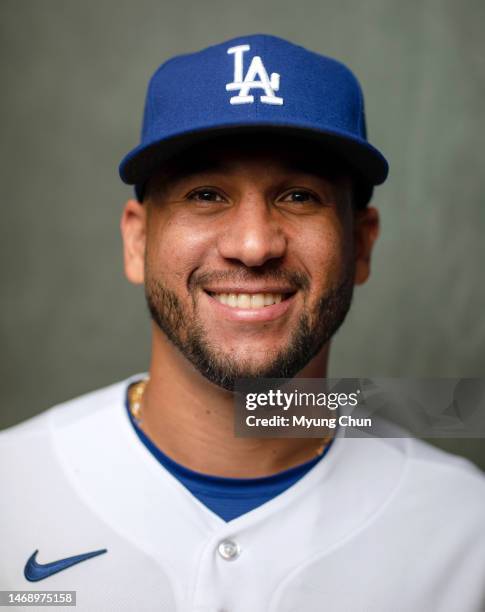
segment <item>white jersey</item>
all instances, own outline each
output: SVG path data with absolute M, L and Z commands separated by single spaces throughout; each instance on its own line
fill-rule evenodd
M 61 405 L 0 434 L 1 495 L 0 526 L 0 590 L 76 591 L 78 611 L 248 612 L 477 612 L 485 610 L 485 477 L 468 462 L 449 455 L 421 442 L 408 439 L 349 439 L 338 436 L 326 457 L 292 487 L 263 505 L 227 523 L 203 505 L 151 455 L 132 428 L 124 404 L 126 388 L 131 379 Z M 102 549 L 107 551 L 31 583 L 24 576 L 25 563 L 36 549 L 39 565 Z

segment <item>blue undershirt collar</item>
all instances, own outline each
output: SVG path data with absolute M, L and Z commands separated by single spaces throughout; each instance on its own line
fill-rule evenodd
M 152 441 L 140 428 L 129 410 L 128 393 L 128 387 L 125 398 L 125 406 L 131 423 L 139 439 L 160 464 L 176 478 L 202 503 L 226 522 L 236 518 L 258 507 L 282 493 L 293 485 L 312 469 L 325 455 L 329 450 L 331 443 L 327 446 L 322 454 L 307 462 L 289 469 L 270 476 L 254 478 L 228 478 L 203 474 L 187 468 L 171 459 L 159 448 Z

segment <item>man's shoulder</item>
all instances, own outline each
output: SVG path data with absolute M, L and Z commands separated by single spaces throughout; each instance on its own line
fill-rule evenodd
M 137 379 L 141 375 L 136 375 L 130 378 L 90 392 L 53 406 L 43 412 L 7 429 L 0 431 L 0 454 L 23 450 L 24 452 L 31 448 L 43 443 L 48 443 L 54 431 L 58 432 L 63 429 L 71 429 L 77 425 L 89 419 L 95 418 L 114 405 L 118 406 L 123 403 L 127 384 L 133 379 Z
M 78 474 L 90 472 L 92 464 L 103 460 L 105 453 L 115 445 L 125 419 L 124 407 L 127 379 L 56 405 L 40 414 L 19 424 L 0 432 L 0 485 L 6 498 L 16 500 L 16 504 L 3 505 L 0 516 L 5 524 L 17 525 L 14 508 L 27 508 L 38 504 L 45 491 L 44 512 L 51 512 L 54 505 L 60 503 L 60 499 L 77 499 L 76 486 Z
M 426 441 L 414 438 L 397 428 L 393 437 L 366 436 L 356 439 L 349 439 L 339 453 L 339 462 L 345 465 L 345 469 L 335 469 L 345 476 L 345 492 L 359 490 L 359 495 L 374 499 L 378 498 L 379 516 L 384 520 L 390 519 L 392 524 L 407 525 L 437 521 L 459 521 L 461 528 L 455 527 L 457 533 L 462 529 L 474 532 L 485 527 L 485 474 L 469 460 L 441 449 Z M 326 493 L 322 486 L 322 497 Z
M 465 521 L 470 521 L 470 526 L 475 522 L 485 525 L 483 509 L 485 505 L 485 475 L 475 464 L 461 456 L 455 455 L 436 447 L 430 443 L 417 439 L 408 439 L 407 444 L 407 460 L 402 482 L 402 492 L 407 493 L 408 498 L 415 509 L 429 507 L 439 511 L 444 516 L 462 517 Z
M 426 441 L 414 438 L 412 438 L 408 441 L 407 448 L 407 454 L 411 468 L 453 479 L 454 478 L 470 480 L 485 487 L 485 473 L 469 460 L 459 455 L 454 454 L 444 450 Z
M 404 480 L 408 477 L 415 478 L 419 473 L 424 478 L 435 478 L 435 484 L 449 480 L 461 480 L 472 483 L 480 488 L 485 488 L 485 473 L 468 459 L 460 455 L 454 454 L 441 448 L 430 441 L 414 437 L 410 432 L 395 424 L 387 422 L 386 428 L 381 431 L 380 435 L 363 436 L 372 440 L 377 444 L 377 448 L 373 455 L 374 464 L 385 464 L 393 458 L 397 458 L 397 462 L 404 467 L 403 476 Z M 463 439 L 464 447 L 467 439 Z M 439 438 L 435 441 L 439 444 Z M 365 450 L 365 440 L 363 447 Z

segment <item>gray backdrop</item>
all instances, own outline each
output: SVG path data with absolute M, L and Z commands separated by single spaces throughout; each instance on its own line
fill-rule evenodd
M 333 344 L 330 376 L 481 377 L 485 358 L 484 278 L 485 247 L 482 235 L 485 226 L 483 148 L 485 109 L 485 61 L 483 31 L 485 8 L 483 1 L 431 0 L 246 0 L 232 3 L 224 0 L 134 1 L 2 0 L 0 9 L 2 222 L 0 243 L 2 268 L 1 329 L 1 428 L 20 421 L 54 404 L 147 368 L 150 330 L 142 292 L 123 279 L 118 224 L 122 205 L 131 192 L 117 178 L 117 162 L 137 141 L 146 83 L 153 70 L 168 57 L 245 33 L 266 32 L 279 35 L 346 62 L 358 75 L 365 89 L 371 139 L 391 160 L 389 183 L 376 191 L 375 203 L 382 212 L 382 231 L 369 284 L 357 290 L 351 315 Z M 481 440 L 439 442 L 485 466 L 485 454 Z

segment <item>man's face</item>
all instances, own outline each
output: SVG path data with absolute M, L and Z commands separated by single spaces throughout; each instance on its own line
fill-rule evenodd
M 325 167 L 320 168 L 304 153 L 267 146 L 232 146 L 220 143 L 200 148 L 189 158 L 181 158 L 170 171 L 152 180 L 147 199 L 142 206 L 146 208 L 144 275 L 146 297 L 153 320 L 189 361 L 209 380 L 227 389 L 232 389 L 235 379 L 243 377 L 290 377 L 296 375 L 322 348 L 342 323 L 350 306 L 355 276 L 354 219 L 350 196 L 350 182 L 342 177 L 327 177 Z

